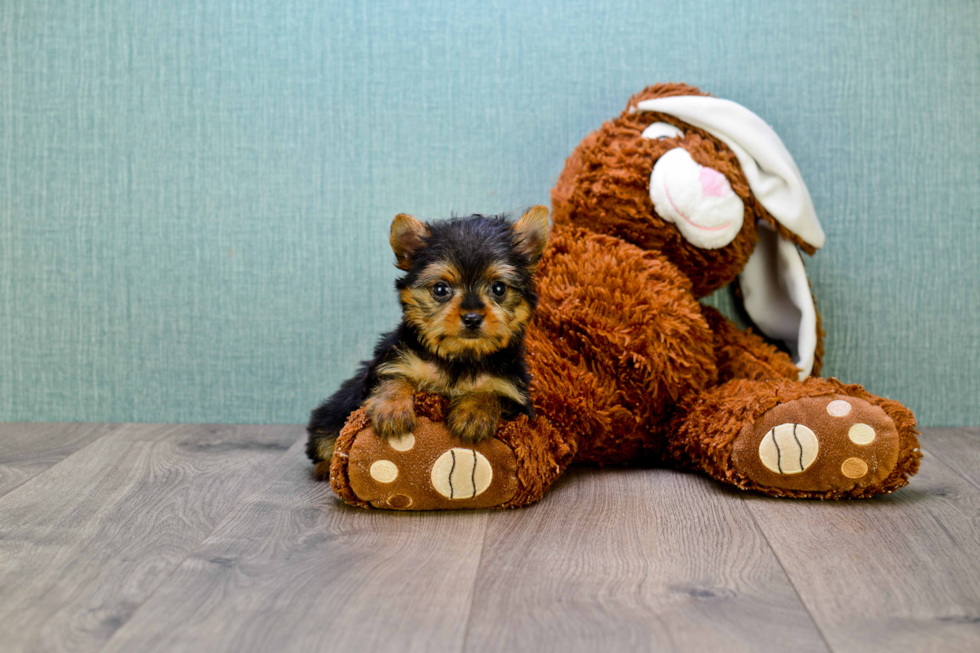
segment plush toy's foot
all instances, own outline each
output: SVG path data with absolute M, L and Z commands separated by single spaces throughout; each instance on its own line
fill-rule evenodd
M 444 402 L 431 395 L 416 395 L 417 425 L 413 432 L 397 439 L 385 440 L 376 434 L 363 409 L 352 414 L 338 439 L 329 470 L 330 480 L 335 492 L 348 503 L 364 507 L 403 510 L 424 510 L 517 507 L 537 500 L 575 453 L 556 438 L 541 437 L 555 434 L 549 426 L 538 419 L 533 430 L 525 416 L 503 424 L 495 437 L 473 444 L 465 444 L 451 436 L 443 422 Z
M 890 475 L 898 462 L 899 438 L 895 424 L 882 409 L 856 397 L 834 395 L 818 397 L 806 397 L 777 405 L 752 424 L 742 429 L 733 446 L 733 464 L 743 475 L 756 485 L 800 492 L 847 493 L 878 484 Z
M 414 432 L 397 439 L 385 440 L 377 436 L 370 424 L 357 434 L 347 455 L 347 475 L 351 489 L 358 499 L 374 507 L 404 510 L 425 510 L 459 508 L 487 508 L 503 505 L 514 496 L 516 489 L 516 462 L 514 452 L 499 440 L 492 438 L 475 445 L 465 445 L 453 440 L 443 425 L 423 417 Z
M 669 453 L 676 463 L 698 469 L 721 481 L 775 496 L 833 499 L 869 497 L 902 488 L 917 471 L 921 457 L 913 413 L 900 403 L 870 394 L 858 385 L 846 385 L 834 379 L 810 378 L 801 382 L 789 379 L 762 381 L 734 380 L 685 401 L 672 423 Z

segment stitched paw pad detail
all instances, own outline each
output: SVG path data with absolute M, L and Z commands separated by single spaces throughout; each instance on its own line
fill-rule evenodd
M 484 455 L 472 449 L 452 448 L 441 455 L 433 465 L 430 477 L 433 488 L 445 498 L 453 500 L 474 499 L 488 489 L 493 479 L 493 467 Z
M 785 423 L 770 429 L 763 438 L 759 446 L 759 458 L 763 465 L 770 471 L 781 475 L 802 473 L 813 464 L 819 451 L 819 440 L 813 431 L 804 425 L 792 423 Z

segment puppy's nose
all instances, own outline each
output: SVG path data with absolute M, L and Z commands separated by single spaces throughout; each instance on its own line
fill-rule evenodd
M 476 329 L 482 324 L 483 318 L 480 314 L 471 312 L 463 314 L 462 321 L 466 328 L 471 329 Z

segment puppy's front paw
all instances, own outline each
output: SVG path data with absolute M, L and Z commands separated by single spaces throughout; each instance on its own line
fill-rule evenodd
M 478 443 L 490 438 L 495 434 L 501 414 L 501 407 L 498 398 L 492 395 L 469 395 L 452 403 L 447 420 L 447 426 L 453 436 L 467 443 Z
M 374 393 L 365 403 L 366 411 L 378 436 L 386 440 L 398 437 L 412 431 L 416 426 L 416 417 L 414 408 L 413 395 L 410 388 L 406 391 L 400 389 L 396 391 L 382 387 L 382 391 Z

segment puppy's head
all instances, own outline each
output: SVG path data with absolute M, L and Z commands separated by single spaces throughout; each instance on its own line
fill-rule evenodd
M 390 241 L 396 257 L 396 266 L 407 272 L 397 283 L 405 321 L 417 331 L 425 347 L 440 358 L 474 360 L 503 349 L 521 338 L 537 301 L 532 276 L 547 242 L 549 227 L 547 209 L 541 205 L 528 210 L 514 225 L 499 216 L 475 216 L 425 223 L 402 213 L 392 223 Z

